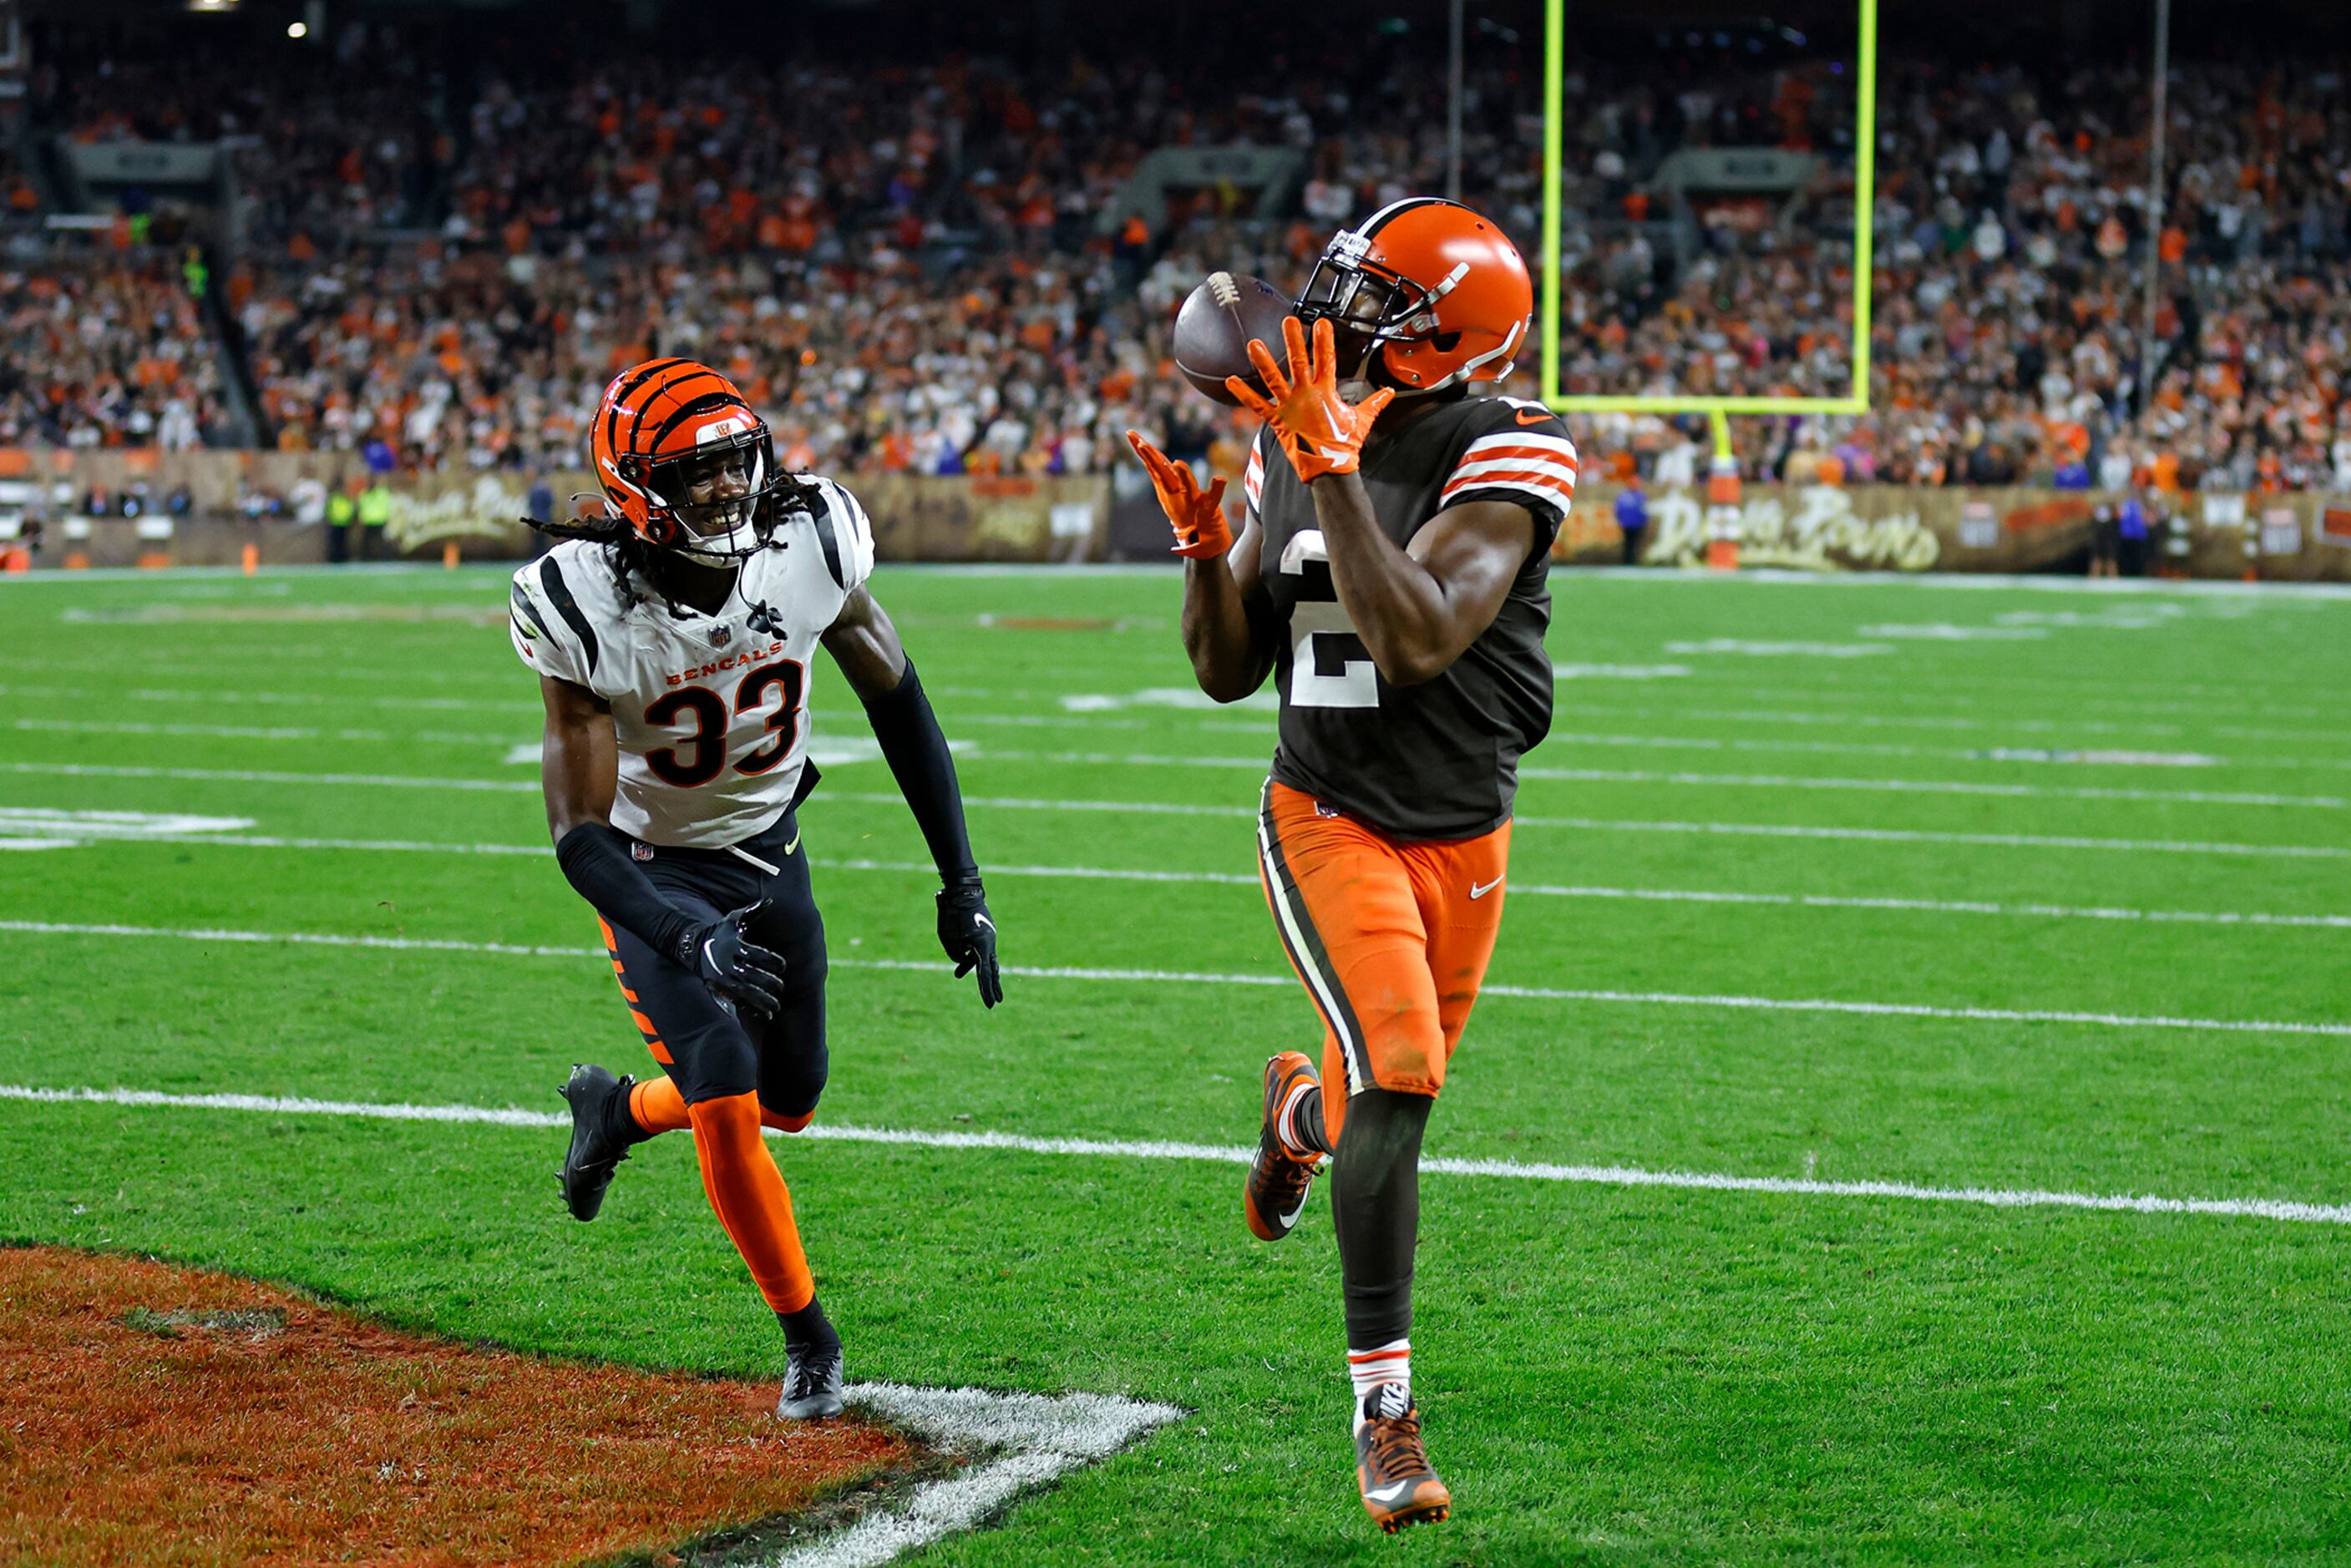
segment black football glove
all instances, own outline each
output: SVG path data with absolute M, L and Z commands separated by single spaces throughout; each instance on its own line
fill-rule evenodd
M 959 979 L 977 969 L 980 999 L 989 1010 L 1002 1000 L 995 925 L 988 911 L 981 881 L 976 873 L 952 880 L 937 896 L 938 937 L 947 958 L 956 964 L 955 976 Z
M 728 1002 L 753 1022 L 764 1023 L 779 1010 L 786 968 L 783 957 L 747 940 L 744 929 L 767 908 L 763 899 L 686 933 L 674 955 L 682 965 L 696 974 L 715 994 Z

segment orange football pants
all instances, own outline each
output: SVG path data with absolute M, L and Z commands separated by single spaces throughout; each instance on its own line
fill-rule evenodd
M 1301 791 L 1269 780 L 1259 823 L 1260 877 L 1282 941 L 1326 1026 L 1322 1064 L 1326 1133 L 1335 1148 L 1349 1098 L 1370 1087 L 1435 1096 L 1469 1016 L 1495 946 L 1502 910 L 1510 826 L 1508 822 L 1477 838 L 1404 842 L 1329 809 Z

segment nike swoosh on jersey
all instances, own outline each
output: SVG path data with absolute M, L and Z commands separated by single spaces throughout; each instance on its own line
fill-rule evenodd
M 1529 426 L 1541 423 L 1553 417 L 1549 410 L 1519 410 L 1515 415 L 1516 423 L 1521 426 Z
M 790 842 L 783 847 L 783 856 L 788 857 L 795 852 L 799 846 L 801 835 L 799 831 L 796 830 L 794 836 Z
M 1469 898 L 1473 900 L 1479 899 L 1502 884 L 1506 877 L 1497 877 L 1493 881 L 1481 885 L 1474 883 L 1469 892 Z

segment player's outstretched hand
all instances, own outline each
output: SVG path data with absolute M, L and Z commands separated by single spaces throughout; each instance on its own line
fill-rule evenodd
M 1249 345 L 1249 358 L 1270 396 L 1261 395 L 1242 378 L 1230 378 L 1225 384 L 1240 404 L 1268 421 L 1301 482 L 1358 471 L 1362 446 L 1377 417 L 1394 397 L 1393 389 L 1381 389 L 1353 406 L 1341 398 L 1337 388 L 1335 335 L 1329 318 L 1316 320 L 1311 354 L 1302 324 L 1294 316 L 1284 319 L 1283 331 L 1289 366 L 1286 376 L 1265 344 L 1253 338 Z
M 681 946 L 680 961 L 696 973 L 712 991 L 734 1003 L 738 1012 L 761 1023 L 773 1016 L 780 1007 L 787 964 L 781 956 L 747 940 L 746 929 L 767 907 L 762 899 L 690 932 Z
M 956 964 L 956 979 L 977 971 L 979 994 L 985 1007 L 991 1009 L 1002 1000 L 995 925 L 987 907 L 984 889 L 977 874 L 952 881 L 937 895 L 938 935 L 946 957 Z
M 1126 438 L 1145 469 L 1177 540 L 1173 553 L 1188 558 L 1206 559 L 1223 556 L 1231 548 L 1232 535 L 1221 504 L 1227 483 L 1221 476 L 1214 480 L 1209 489 L 1203 493 L 1191 468 L 1169 459 L 1140 432 L 1130 428 Z

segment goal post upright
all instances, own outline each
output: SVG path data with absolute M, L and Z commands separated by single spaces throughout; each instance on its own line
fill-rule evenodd
M 1545 405 L 1562 411 L 1698 413 L 1712 417 L 1761 414 L 1855 415 L 1868 410 L 1871 346 L 1876 42 L 1878 0 L 1857 0 L 1855 132 L 1854 153 L 1854 243 L 1851 298 L 1853 382 L 1847 394 L 1839 397 L 1565 395 L 1561 392 L 1561 317 L 1563 306 L 1562 275 L 1565 16 L 1565 0 L 1546 0 L 1544 161 L 1542 178 L 1542 296 L 1541 391 Z

